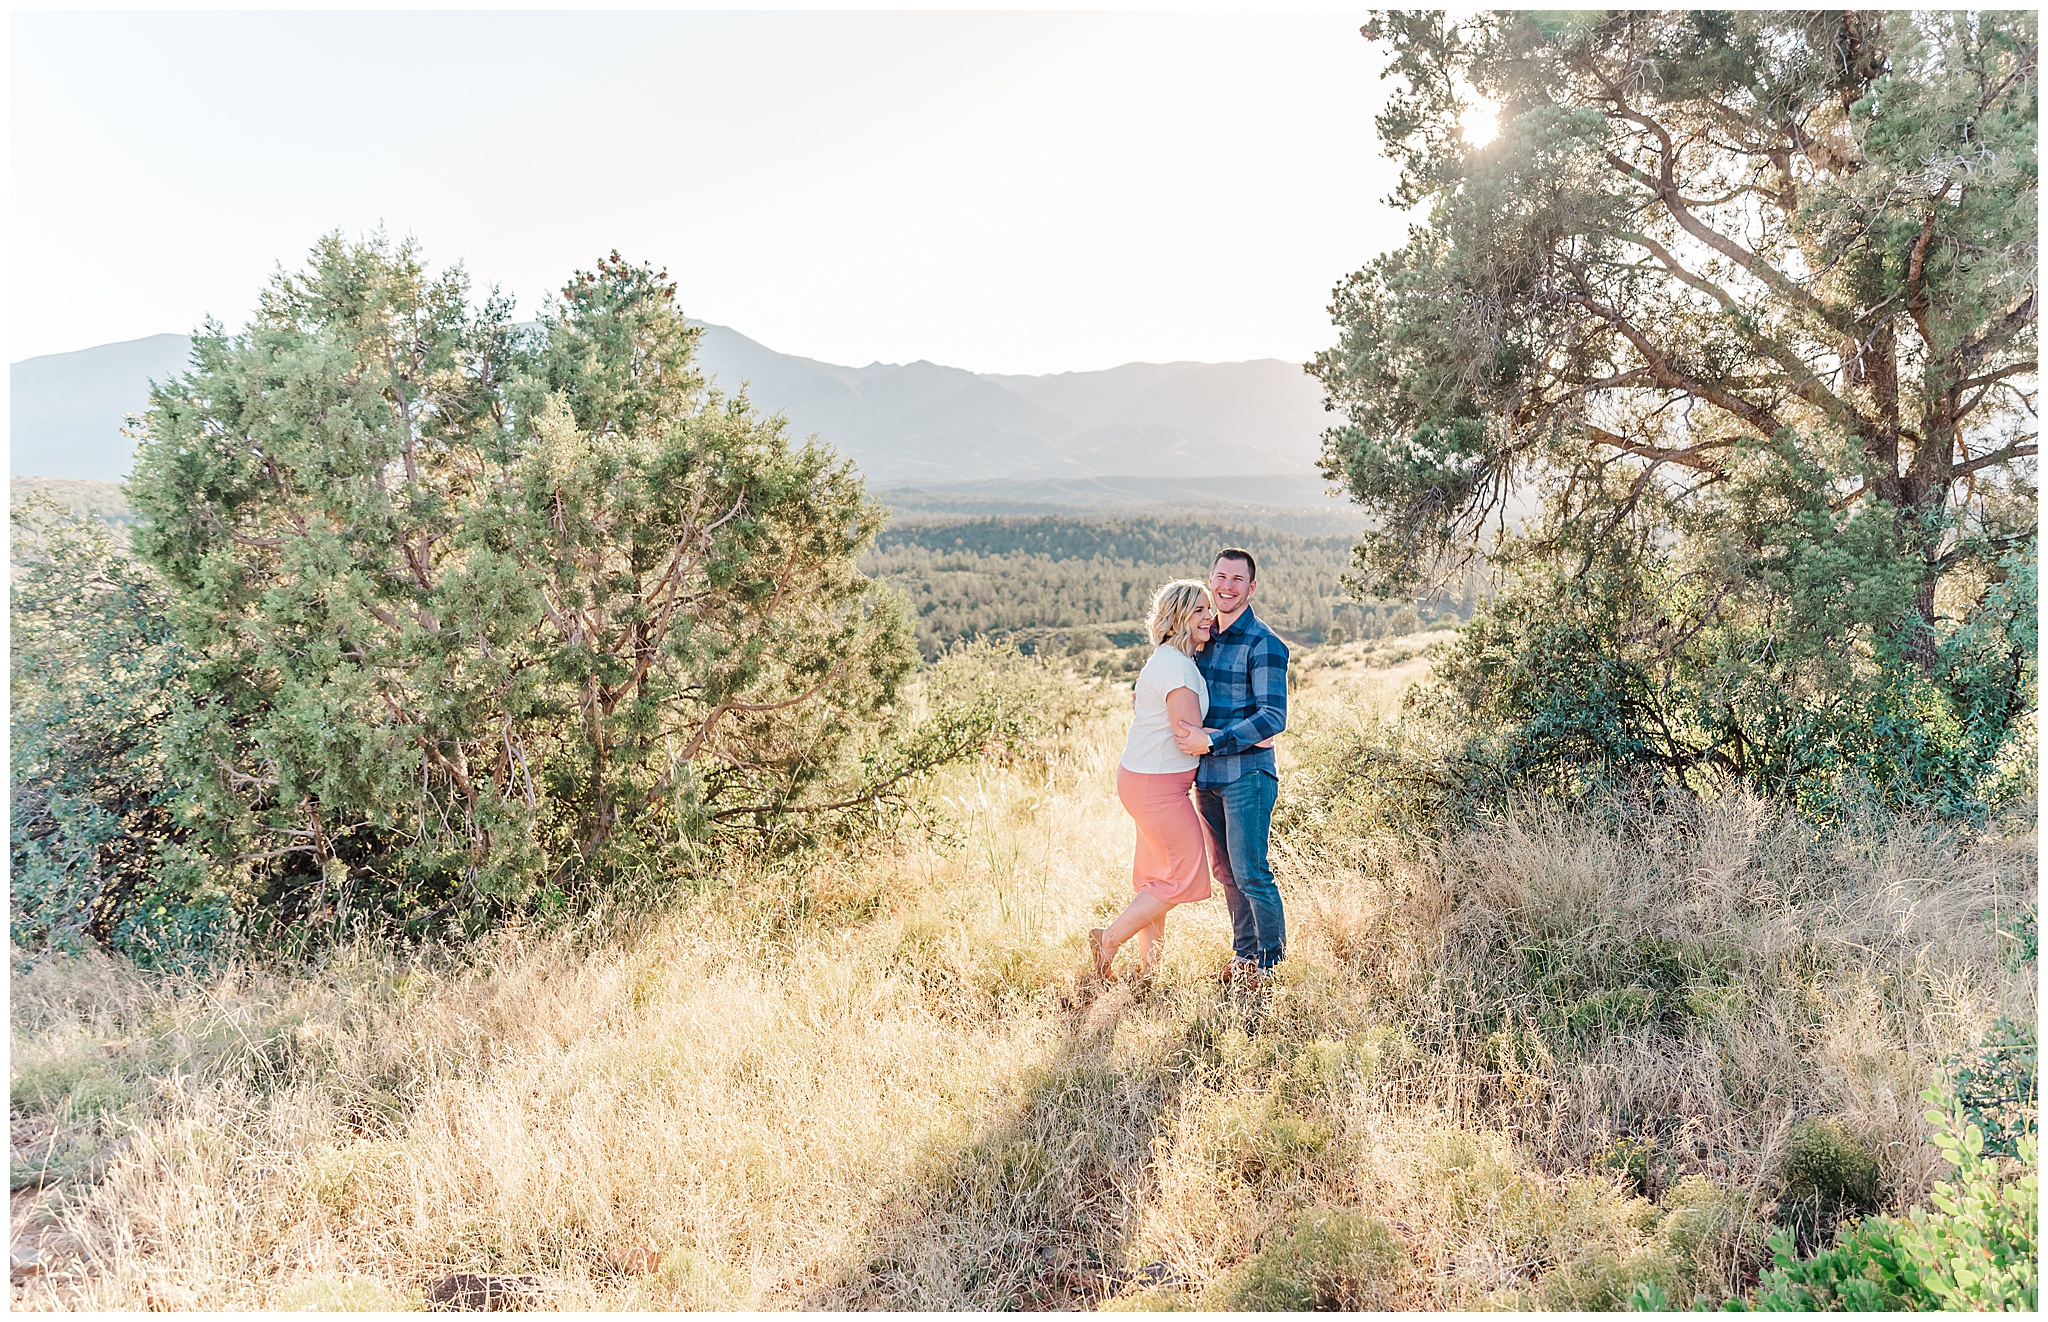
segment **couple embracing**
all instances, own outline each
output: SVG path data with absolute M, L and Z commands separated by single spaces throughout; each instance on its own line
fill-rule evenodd
M 1146 626 L 1155 650 L 1134 684 L 1134 719 L 1118 771 L 1118 797 L 1137 824 L 1134 899 L 1114 923 L 1088 932 L 1097 976 L 1108 979 L 1116 952 L 1135 936 L 1141 972 L 1155 968 L 1162 951 L 1166 913 L 1176 905 L 1209 898 L 1211 874 L 1222 887 L 1233 927 L 1233 956 L 1218 977 L 1255 988 L 1285 953 L 1283 905 L 1268 862 L 1268 839 L 1278 783 L 1273 741 L 1286 725 L 1287 647 L 1249 608 L 1256 586 L 1256 561 L 1250 552 L 1233 546 L 1216 554 L 1207 584 L 1188 579 L 1167 583 L 1155 596 Z

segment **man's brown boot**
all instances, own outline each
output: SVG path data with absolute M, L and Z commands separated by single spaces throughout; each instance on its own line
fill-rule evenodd
M 1255 961 L 1243 957 L 1233 956 L 1230 961 L 1212 975 L 1213 979 L 1221 985 L 1229 986 L 1240 982 L 1255 983 L 1259 980 L 1260 971 Z

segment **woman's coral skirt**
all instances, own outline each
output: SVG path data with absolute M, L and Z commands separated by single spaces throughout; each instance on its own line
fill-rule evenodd
M 1133 871 L 1134 888 L 1170 905 L 1207 899 L 1211 892 L 1205 833 L 1190 796 L 1195 770 L 1160 774 L 1134 772 L 1119 765 L 1117 781 L 1118 797 L 1137 825 L 1137 840 Z

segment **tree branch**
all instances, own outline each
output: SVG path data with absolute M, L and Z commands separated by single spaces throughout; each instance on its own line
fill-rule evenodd
M 1951 176 L 1928 200 L 1926 214 L 1909 259 L 1906 281 L 1906 308 L 1930 354 L 1936 353 L 1935 339 L 1927 317 L 1929 301 L 1924 281 L 1926 258 L 1934 237 L 1938 212 L 1938 205 L 1956 182 Z
M 708 739 L 717 723 L 729 712 L 765 712 L 785 709 L 813 699 L 840 675 L 840 667 L 834 664 L 812 689 L 790 698 L 766 703 L 743 703 L 729 700 L 718 705 L 707 715 L 696 733 L 676 760 L 685 763 L 692 761 Z
M 2024 441 L 2015 441 L 1997 450 L 1986 453 L 1950 469 L 1949 474 L 1952 478 L 1967 476 L 1988 467 L 2015 459 L 2035 456 L 2038 452 L 2037 444 Z
M 1630 109 L 1615 96 L 1618 116 L 1650 129 L 1660 140 L 1660 176 L 1650 176 L 1610 150 L 1602 155 L 1618 171 L 1653 191 L 1682 229 L 1737 263 L 1776 293 L 1828 325 L 1840 329 L 1837 317 L 1807 291 L 1759 256 L 1731 240 L 1701 220 L 1687 207 L 1674 179 L 1675 159 L 1667 133 L 1652 121 Z
M 1785 425 L 1768 410 L 1689 377 L 1674 368 L 1660 349 L 1618 311 L 1599 302 L 1590 295 L 1580 295 L 1572 299 L 1605 320 L 1634 345 L 1659 383 L 1711 403 L 1747 423 L 1765 438 L 1775 436 Z M 1574 267 L 1585 285 L 1584 275 L 1573 263 Z
M 1959 345 L 1955 354 L 1955 361 L 1959 374 L 1973 370 L 1982 360 L 2001 349 L 2021 331 L 2035 320 L 2037 292 L 2030 289 L 2024 298 L 1975 341 Z
M 1823 385 L 1820 376 L 1790 348 L 1754 326 L 1748 333 L 1751 340 L 1764 349 L 1786 375 L 1785 385 L 1801 398 L 1839 417 L 1857 424 L 1864 423 L 1858 411 Z M 1650 236 L 1634 232 L 1617 232 L 1616 237 L 1636 244 L 1652 254 L 1664 269 L 1682 281 L 1716 299 L 1724 312 L 1740 312 L 1740 303 L 1722 287 L 1689 270 L 1672 255 L 1666 247 Z
M 1734 443 L 1729 441 L 1709 442 L 1691 448 L 1666 448 L 1633 441 L 1591 424 L 1584 424 L 1586 435 L 1592 441 L 1637 457 L 1649 459 L 1657 463 L 1670 463 L 1718 477 L 1726 476 L 1725 467 L 1717 461 L 1702 457 L 1702 450 L 1730 448 Z

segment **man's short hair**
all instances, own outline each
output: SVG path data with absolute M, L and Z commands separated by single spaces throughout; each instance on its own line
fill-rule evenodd
M 1256 582 L 1257 571 L 1255 557 L 1247 550 L 1236 547 L 1226 547 L 1219 551 L 1212 560 L 1212 572 L 1216 563 L 1226 559 L 1240 560 L 1246 564 L 1249 581 Z

